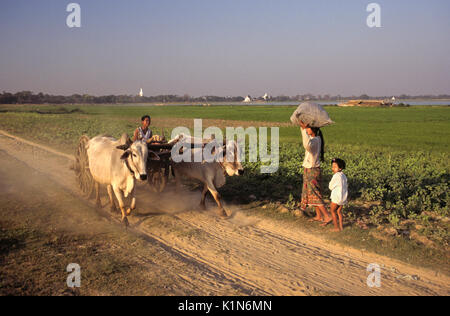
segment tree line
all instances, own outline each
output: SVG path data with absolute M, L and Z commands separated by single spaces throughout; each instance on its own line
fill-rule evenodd
M 112 104 L 135 103 L 198 103 L 221 102 L 240 102 L 244 101 L 244 97 L 240 96 L 207 96 L 193 97 L 186 94 L 182 96 L 176 95 L 136 96 L 137 95 L 116 95 L 94 96 L 86 94 L 74 94 L 69 96 L 45 94 L 41 92 L 36 94 L 30 91 L 22 91 L 15 93 L 4 92 L 0 94 L 0 104 Z M 282 95 L 269 98 L 271 102 L 286 102 L 293 101 L 293 102 L 310 100 L 313 101 L 328 101 L 355 99 L 389 99 L 393 96 L 370 96 L 366 94 L 358 96 L 345 96 L 337 95 L 333 96 L 328 94 L 323 95 L 303 94 L 302 95 L 288 96 Z M 450 95 L 426 95 L 412 96 L 403 94 L 395 97 L 398 99 L 450 99 Z M 255 98 L 255 100 L 261 100 L 261 98 Z

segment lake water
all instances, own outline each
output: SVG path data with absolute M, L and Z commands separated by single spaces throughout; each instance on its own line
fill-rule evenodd
M 418 101 L 410 100 L 412 101 L 407 100 L 403 101 L 399 101 L 408 104 L 412 105 L 410 106 L 429 105 L 442 106 L 444 105 L 449 106 L 450 104 L 450 100 L 439 100 L 433 101 L 435 100 L 427 101 Z
M 242 103 L 238 102 L 232 103 L 213 103 L 213 105 L 238 105 L 259 106 L 267 105 L 272 106 L 293 106 L 298 105 L 304 101 L 290 101 L 288 102 L 260 102 Z M 408 104 L 412 106 L 429 106 L 427 105 L 436 106 L 450 106 L 450 100 L 428 100 L 430 101 L 424 100 L 399 100 L 395 103 L 403 103 Z M 338 104 L 348 101 L 346 100 L 340 100 L 338 101 L 311 101 L 313 102 L 322 105 Z
M 290 101 L 288 102 L 253 102 L 249 103 L 237 102 L 212 102 L 208 105 L 215 106 L 279 106 L 297 106 L 304 101 Z M 450 100 L 399 100 L 395 103 L 403 103 L 408 104 L 412 106 L 450 106 Z M 169 106 L 180 106 L 205 105 L 200 103 L 166 103 L 162 104 L 158 103 L 150 104 L 146 103 L 144 104 L 136 103 L 134 104 L 126 104 L 132 106 L 162 106 L 160 105 Z M 337 101 L 311 101 L 322 105 L 336 105 L 344 102 L 347 100 L 341 100 Z M 111 106 L 123 106 L 124 104 L 105 104 Z

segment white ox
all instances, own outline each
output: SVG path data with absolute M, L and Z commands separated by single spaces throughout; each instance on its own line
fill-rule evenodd
M 206 195 L 208 191 L 211 193 L 219 208 L 219 215 L 223 217 L 228 216 L 221 202 L 219 193 L 217 189 L 225 185 L 226 181 L 226 174 L 233 176 L 243 175 L 244 170 L 241 164 L 241 150 L 237 143 L 234 141 L 226 141 L 226 144 L 217 152 L 212 152 L 216 155 L 224 156 L 222 160 L 216 159 L 211 162 L 204 161 L 200 162 L 195 162 L 194 157 L 197 151 L 202 151 L 203 147 L 197 148 L 193 148 L 191 154 L 192 158 L 191 162 L 172 162 L 172 167 L 177 185 L 179 188 L 181 177 L 199 180 L 204 186 L 200 204 L 202 208 L 206 208 L 205 203 Z M 179 142 L 187 144 L 204 144 L 212 140 L 207 141 L 187 136 L 182 133 L 168 143 L 175 144 Z
M 128 135 L 124 134 L 120 140 L 104 135 L 94 137 L 86 144 L 90 171 L 96 183 L 97 194 L 97 204 L 100 204 L 99 195 L 99 184 L 106 185 L 111 203 L 112 210 L 115 206 L 112 191 L 117 198 L 122 215 L 122 221 L 126 225 L 128 225 L 127 217 L 136 206 L 135 191 L 135 179 L 145 181 L 147 178 L 147 170 L 146 165 L 149 152 L 146 143 L 141 141 L 137 141 L 132 144 L 129 140 Z M 131 205 L 125 212 L 125 209 L 122 195 L 126 198 L 131 195 Z

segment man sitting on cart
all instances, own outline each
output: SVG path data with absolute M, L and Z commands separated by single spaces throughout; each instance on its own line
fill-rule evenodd
M 133 141 L 140 140 L 147 142 L 147 143 L 158 142 L 162 141 L 162 140 L 161 136 L 157 135 L 153 135 L 152 131 L 149 127 L 151 123 L 151 117 L 148 115 L 144 115 L 141 119 L 141 127 L 139 127 L 135 130 L 133 138 Z

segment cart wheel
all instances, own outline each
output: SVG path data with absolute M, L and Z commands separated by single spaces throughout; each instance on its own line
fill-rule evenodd
M 80 139 L 78 147 L 75 156 L 76 161 L 75 162 L 74 169 L 76 176 L 78 184 L 83 195 L 87 198 L 91 198 L 94 191 L 95 184 L 92 176 L 89 169 L 88 157 L 86 149 L 86 145 L 89 139 L 85 134 Z

